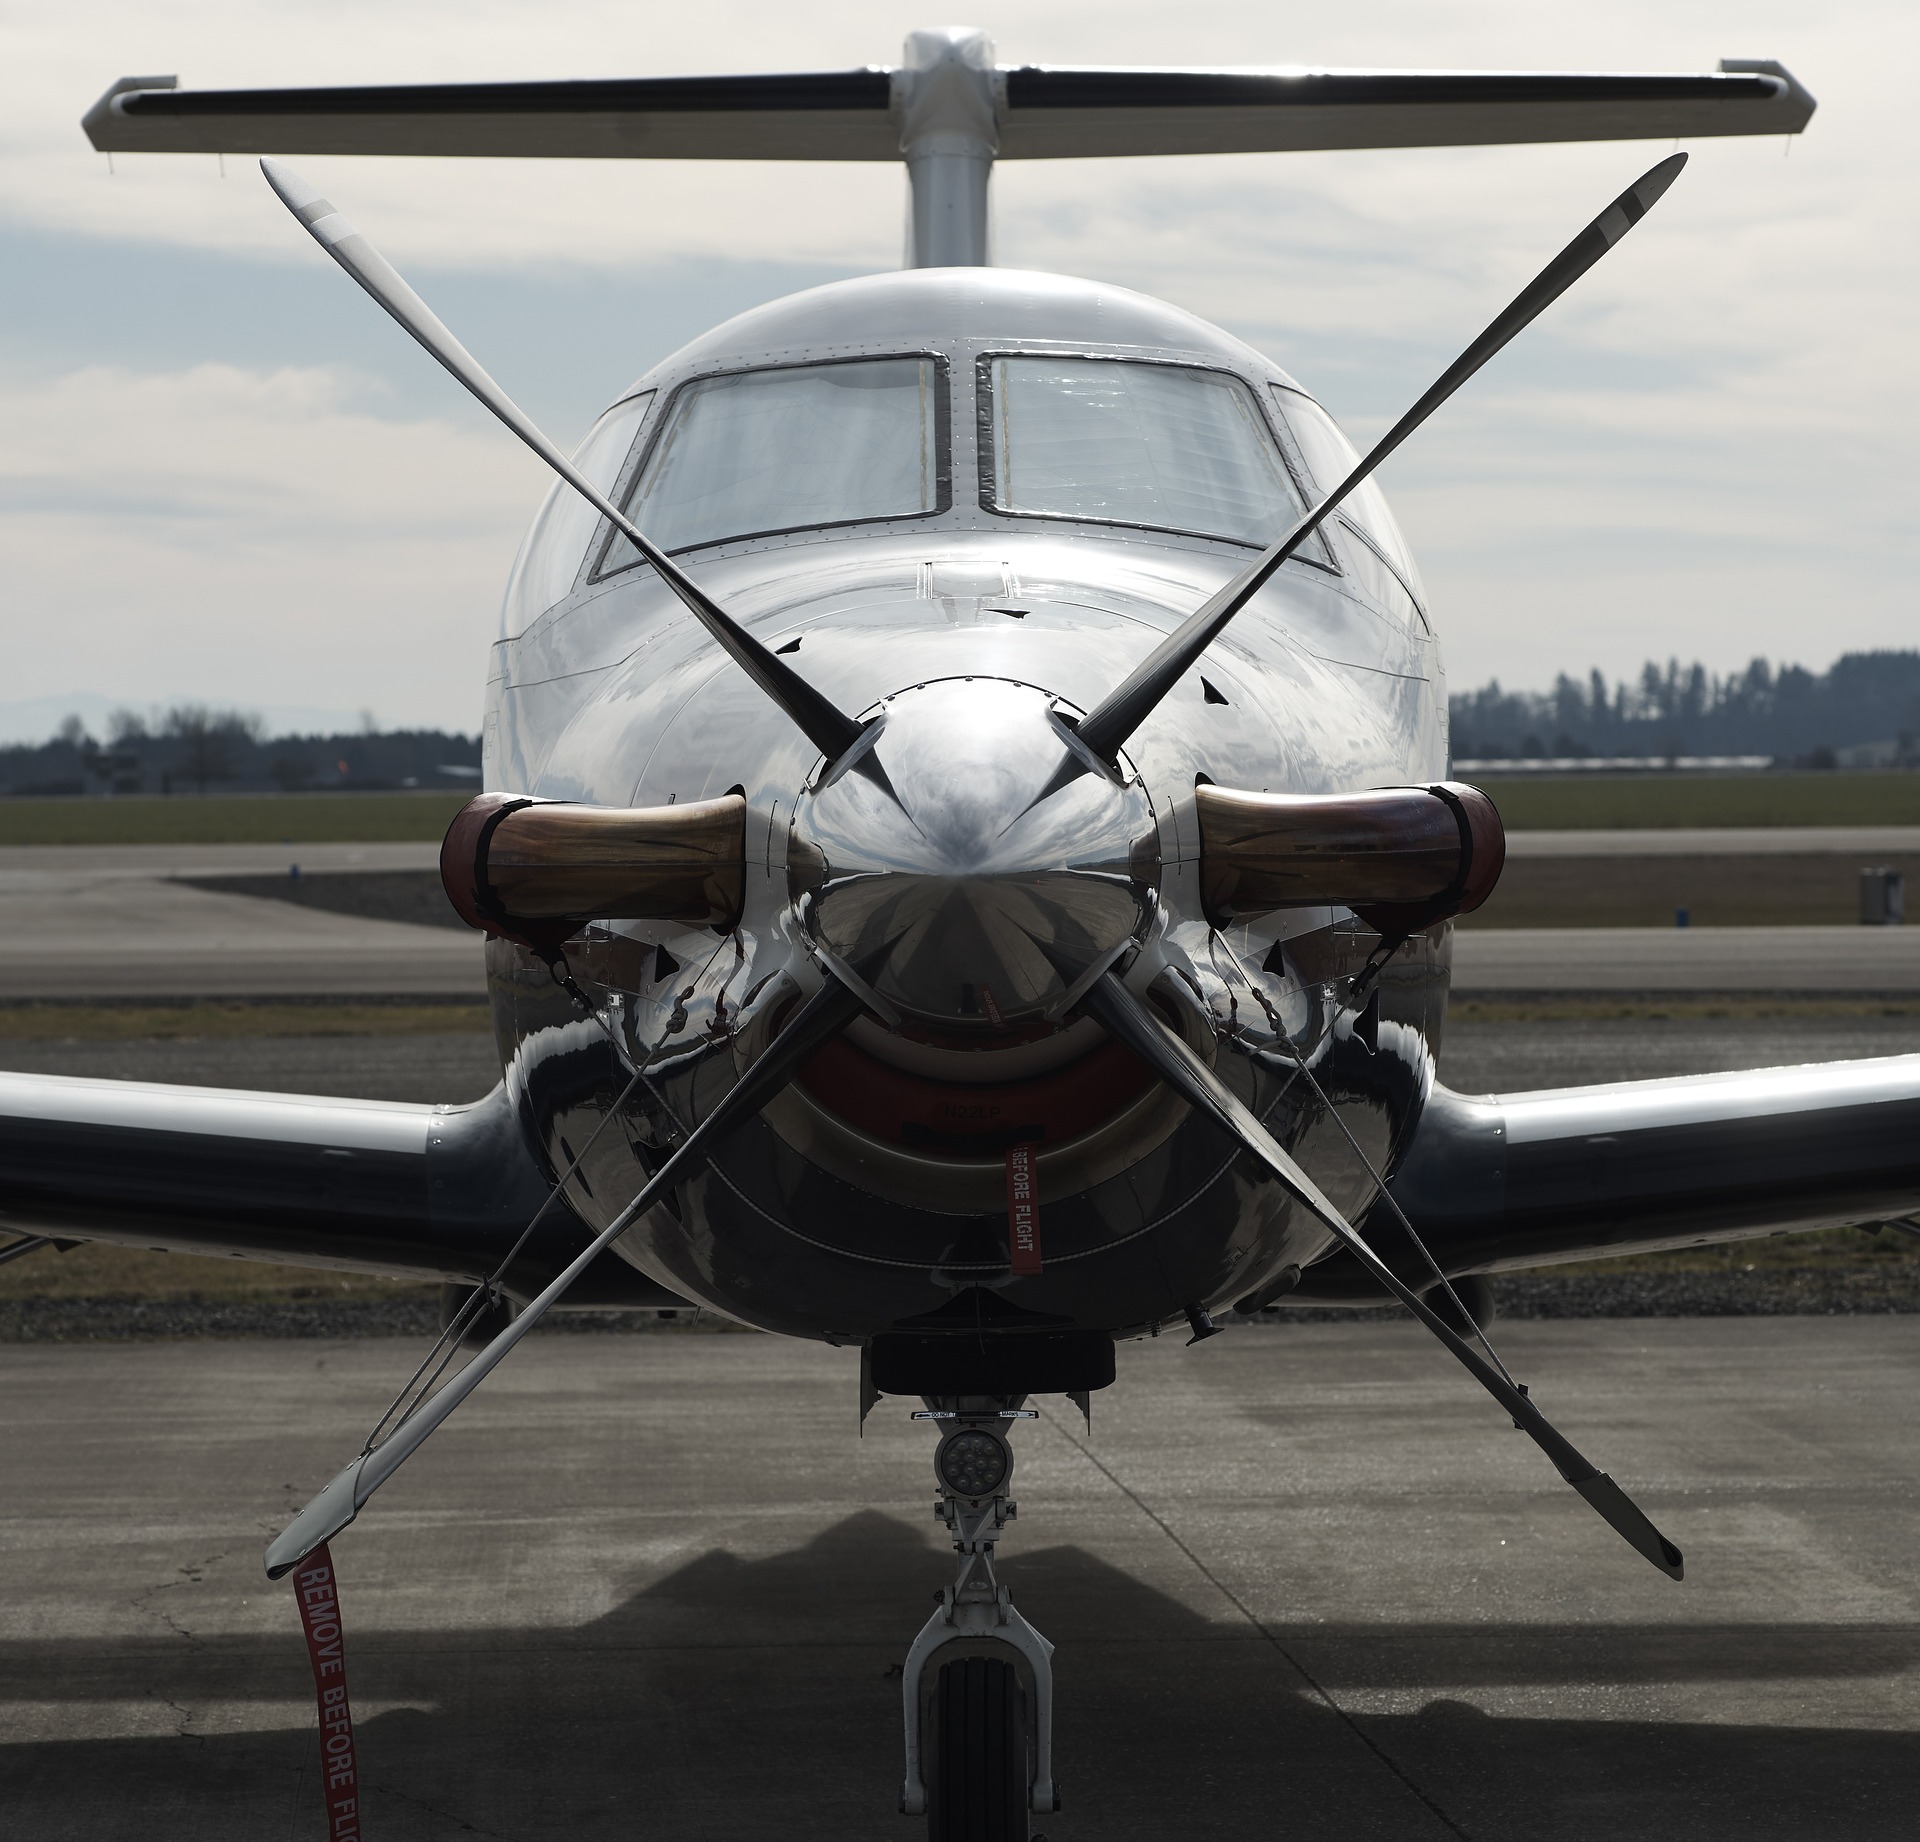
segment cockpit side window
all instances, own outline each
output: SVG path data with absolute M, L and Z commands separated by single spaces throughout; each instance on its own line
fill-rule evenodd
M 1324 497 L 1358 464 L 1360 456 L 1330 415 L 1317 402 L 1298 391 L 1274 384 L 1270 388 L 1276 405 L 1300 449 L 1318 496 Z M 1360 484 L 1334 515 L 1393 572 L 1424 618 L 1427 596 L 1412 553 L 1376 482 L 1371 477 Z
M 980 360 L 981 501 L 992 512 L 1169 530 L 1261 547 L 1274 541 L 1302 510 L 1292 479 L 1247 384 L 1230 374 L 1177 364 L 1011 353 Z
M 623 508 L 654 543 L 670 552 L 718 542 L 838 525 L 934 515 L 950 505 L 949 421 L 944 361 L 931 356 L 908 355 L 742 371 L 695 379 L 674 394 Z M 629 540 L 615 532 L 597 573 L 605 577 L 640 560 Z
M 556 479 L 524 540 L 509 579 L 502 615 L 502 637 L 514 638 L 572 591 L 601 515 L 567 483 Z M 602 495 L 613 492 L 655 394 L 651 389 L 627 398 L 603 413 L 572 457 L 573 465 Z

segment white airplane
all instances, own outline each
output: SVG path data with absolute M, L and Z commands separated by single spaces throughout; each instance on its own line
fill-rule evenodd
M 1018 1421 L 1038 1393 L 1090 1401 L 1130 1341 L 1277 1300 L 1402 1302 L 1639 1554 L 1678 1580 L 1682 1557 L 1615 1483 L 1556 1430 L 1486 1341 L 1490 1273 L 1557 1261 L 1912 1215 L 1920 1206 L 1920 1057 L 1475 1099 L 1437 1082 L 1453 916 L 1486 898 L 1504 850 L 1491 801 L 1449 781 L 1445 686 L 1424 587 L 1371 473 L 1426 417 L 1633 227 L 1685 161 L 1667 157 L 1608 204 L 1363 460 L 1300 382 L 1191 313 L 1116 287 L 988 267 L 988 182 L 995 159 L 1798 133 L 1815 105 L 1779 64 L 1731 61 L 1705 76 L 997 67 L 981 32 L 914 32 L 898 71 L 205 94 L 127 78 L 85 117 L 95 147 L 115 151 L 906 160 L 912 197 L 910 265 L 775 301 L 712 330 L 641 377 L 563 458 L 337 209 L 277 162 L 262 163 L 279 197 L 359 284 L 559 476 L 516 562 L 487 679 L 485 788 L 448 832 L 442 870 L 454 906 L 485 933 L 503 1082 L 473 1107 L 414 1107 L 0 1076 L 0 1208 L 28 1232 L 440 1279 L 460 1301 L 415 1389 L 266 1553 L 277 1577 L 337 1532 L 552 1307 L 694 1303 L 748 1326 L 860 1348 L 862 1403 L 909 1396 L 939 1435 L 934 1470 L 959 1570 L 904 1668 L 905 1809 L 941 1838 L 1017 1838 L 1056 1803 L 1049 1648 L 994 1579 Z

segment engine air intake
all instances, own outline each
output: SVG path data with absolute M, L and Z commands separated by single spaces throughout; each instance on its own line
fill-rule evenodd
M 1284 908 L 1342 905 L 1384 932 L 1403 932 L 1480 906 L 1492 891 L 1504 863 L 1504 829 L 1489 796 L 1465 783 L 1445 783 L 1328 795 L 1248 793 L 1204 783 L 1195 790 L 1201 840 L 1203 898 L 1210 919 L 1218 923 Z
M 682 805 L 613 809 L 487 793 L 476 797 L 455 817 L 441 848 L 441 878 L 453 907 L 472 927 L 533 947 L 555 946 L 591 919 L 665 920 L 726 929 L 737 919 L 744 896 L 746 801 L 739 793 Z

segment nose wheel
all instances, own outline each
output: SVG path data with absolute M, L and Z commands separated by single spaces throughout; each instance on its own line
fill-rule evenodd
M 989 1656 L 970 1656 L 941 1665 L 926 1717 L 927 1814 L 930 1842 L 1029 1842 L 1028 1805 L 1030 1780 L 1026 1697 L 1013 1663 Z
M 997 1582 L 993 1567 L 996 1539 L 1018 1510 L 1008 1493 L 1013 1469 L 1007 1428 L 1031 1410 L 968 1400 L 929 1407 L 917 1415 L 942 1427 L 934 1468 L 939 1493 L 933 1513 L 950 1529 L 959 1563 L 956 1578 L 910 1649 L 902 1675 L 906 1770 L 901 1799 L 902 1813 L 927 1816 L 929 1842 L 1045 1842 L 1030 1835 L 1029 1816 L 1060 1808 L 1052 1767 L 1052 1646 L 1012 1605 L 1010 1589 Z

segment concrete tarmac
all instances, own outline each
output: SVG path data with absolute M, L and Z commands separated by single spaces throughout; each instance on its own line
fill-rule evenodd
M 359 845 L 181 845 L 0 848 L 0 1001 L 48 998 L 103 1000 L 200 996 L 480 996 L 485 986 L 479 941 L 457 929 L 413 925 L 185 884 L 177 878 L 280 874 L 297 862 L 305 875 L 341 872 L 432 873 L 438 850 L 428 843 Z M 1859 927 L 1511 929 L 1467 928 L 1455 935 L 1455 989 L 1468 993 L 1758 991 L 1920 993 L 1920 929 Z M 1920 828 L 1514 833 L 1514 855 L 1583 857 L 1831 852 L 1869 857 L 1920 848 Z
M 100 1001 L 185 997 L 483 997 L 484 961 L 478 936 L 469 942 L 447 931 L 320 915 L 304 925 L 283 923 L 278 904 L 182 891 L 179 897 L 147 910 L 150 924 L 136 936 L 117 929 L 106 939 L 68 915 L 65 935 L 47 935 L 24 947 L 17 937 L 0 962 L 0 1000 L 66 999 Z M 241 910 L 273 910 L 271 919 Z
M 284 871 L 292 860 L 317 869 L 418 869 L 421 846 L 188 846 L 15 848 L 0 853 L 0 999 L 372 995 L 475 996 L 485 991 L 480 937 L 453 930 L 379 921 L 189 886 L 171 878 L 246 869 Z
M 1455 930 L 1453 945 L 1453 988 L 1456 993 L 1489 995 L 1520 992 L 1595 993 L 1669 993 L 1740 992 L 1909 994 L 1920 991 L 1920 927 L 1836 927 L 1601 928 L 1477 929 L 1470 926 Z
M 304 875 L 337 872 L 432 873 L 438 853 L 430 843 L 377 845 L 176 845 L 0 848 L 0 1000 L 269 996 L 481 996 L 485 984 L 480 940 L 456 928 L 419 926 L 186 884 L 174 878 L 280 874 L 297 861 Z M 1466 928 L 1455 936 L 1455 986 L 1462 992 L 1786 991 L 1920 993 L 1920 929 L 1862 927 L 1509 929 Z M 1515 855 L 1607 856 L 1825 850 L 1869 856 L 1920 847 L 1914 827 L 1829 830 L 1515 833 Z
M 1514 1323 L 1502 1348 L 1568 1434 L 1618 1476 L 1688 1557 L 1688 1581 L 1673 1584 L 1625 1548 L 1413 1325 L 1243 1327 L 1193 1350 L 1170 1338 L 1124 1350 L 1119 1385 L 1096 1399 L 1091 1444 L 1060 1401 L 1018 1432 L 1020 1517 L 1003 1544 L 1003 1578 L 1057 1651 L 1060 1813 L 1037 1824 L 1055 1842 L 1396 1840 L 1866 1842 L 1911 1836 L 1920 1726 L 1918 1345 L 1909 1319 Z M 898 1816 L 898 1663 L 949 1569 L 930 1517 L 929 1434 L 890 1399 L 856 1439 L 854 1354 L 754 1337 L 670 1331 L 647 1337 L 533 1339 L 337 1541 L 369 1838 L 912 1838 L 920 1825 Z M 8 1832 L 45 1842 L 320 1835 L 313 1700 L 289 1589 L 263 1581 L 260 1545 L 351 1452 L 416 1352 L 385 1343 L 1 1347 L 0 1798 Z
M 481 942 L 451 929 L 374 920 L 168 883 L 153 882 L 37 899 L 0 896 L 0 1000 L 271 996 L 483 996 L 484 972 Z M 1765 992 L 1906 994 L 1920 992 L 1920 928 L 1797 927 L 1686 929 L 1461 929 L 1454 938 L 1455 991 L 1463 993 Z

